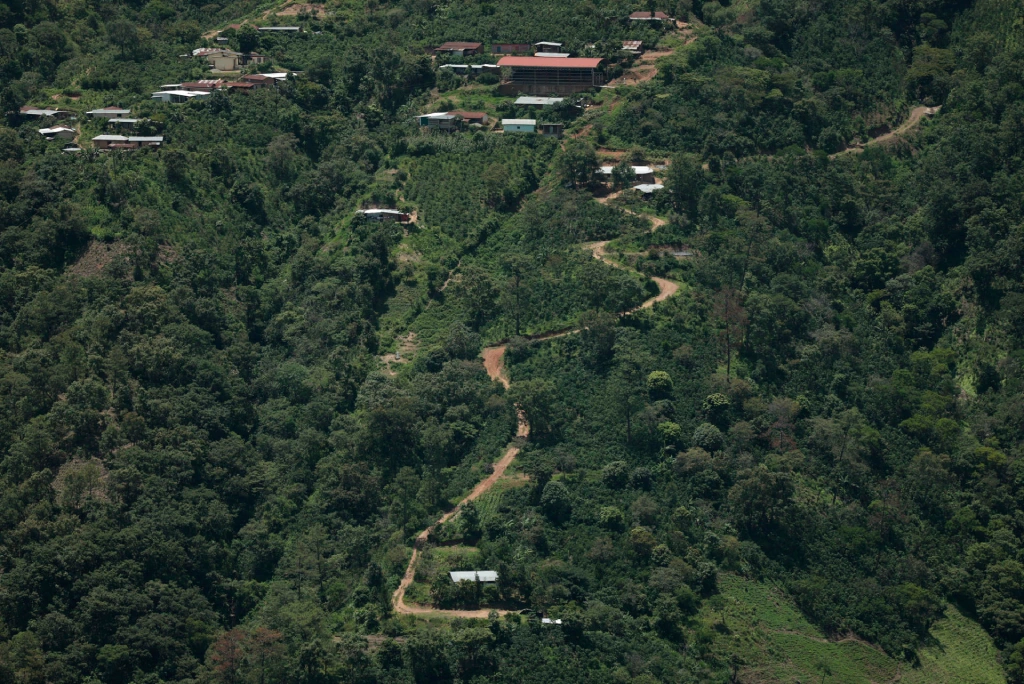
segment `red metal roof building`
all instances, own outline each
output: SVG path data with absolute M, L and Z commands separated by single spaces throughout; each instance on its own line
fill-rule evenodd
M 561 58 L 539 57 L 518 57 L 508 56 L 499 60 L 498 67 L 510 69 L 508 80 L 500 86 L 500 92 L 504 95 L 523 93 L 533 95 L 566 94 L 584 91 L 602 85 L 604 81 L 604 75 L 599 69 L 603 60 L 599 58 Z

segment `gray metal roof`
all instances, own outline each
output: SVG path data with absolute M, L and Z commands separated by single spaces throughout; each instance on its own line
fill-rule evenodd
M 476 582 L 495 582 L 499 579 L 496 571 L 452 571 L 449 574 L 452 581 L 456 583 L 465 581 Z
M 535 105 L 544 106 L 556 104 L 563 101 L 565 98 L 555 97 L 520 96 L 514 104 L 519 106 L 530 105 Z
M 510 125 L 531 125 L 535 126 L 537 122 L 535 119 L 502 119 L 501 123 L 503 126 Z
M 647 194 L 664 188 L 663 184 L 656 184 L 640 184 L 633 187 L 633 189 L 641 192 Z

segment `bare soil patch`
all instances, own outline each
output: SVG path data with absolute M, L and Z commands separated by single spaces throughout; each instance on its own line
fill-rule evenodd
M 124 258 L 129 250 L 128 246 L 121 242 L 108 243 L 92 240 L 85 253 L 71 266 L 66 270 L 70 274 L 81 277 L 95 277 L 101 275 L 104 270 L 118 258 Z

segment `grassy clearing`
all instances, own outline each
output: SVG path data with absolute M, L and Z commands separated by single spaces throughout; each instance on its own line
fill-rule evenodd
M 723 657 L 738 656 L 742 663 L 740 680 L 754 682 L 819 682 L 866 683 L 881 682 L 960 683 L 964 682 L 993 683 L 1005 682 L 992 641 L 977 624 L 949 606 L 946 616 L 931 629 L 934 642 L 921 650 L 919 666 L 914 667 L 890 657 L 878 648 L 851 636 L 838 640 L 830 640 L 816 627 L 809 623 L 781 589 L 732 575 L 721 575 L 720 580 L 722 601 L 708 602 L 698 618 L 719 632 L 713 647 Z

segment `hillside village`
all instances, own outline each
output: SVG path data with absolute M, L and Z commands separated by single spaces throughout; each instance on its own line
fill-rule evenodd
M 533 134 L 560 139 L 568 126 L 596 105 L 593 98 L 602 90 L 616 88 L 608 72 L 622 73 L 645 54 L 644 40 L 624 39 L 617 51 L 612 45 L 610 57 L 596 57 L 597 44 L 584 44 L 582 56 L 576 57 L 560 42 L 517 43 L 449 41 L 424 50 L 433 56 L 438 76 L 453 76 L 471 86 L 495 86 L 491 111 L 450 110 L 419 114 L 412 118 L 425 133 L 454 133 L 476 130 L 499 134 Z M 301 78 L 302 72 L 272 71 L 272 59 L 251 49 L 253 32 L 292 35 L 303 33 L 302 25 L 259 25 L 235 23 L 206 35 L 206 44 L 180 56 L 182 60 L 204 63 L 210 78 L 161 85 L 149 97 L 153 103 L 178 105 L 211 97 L 214 93 L 243 94 Z M 40 127 L 39 132 L 46 140 L 61 142 L 63 153 L 125 151 L 166 146 L 160 124 L 152 117 L 133 117 L 131 110 L 112 105 L 83 113 L 104 127 L 103 133 L 95 133 L 97 124 L 89 124 L 91 138 L 82 139 L 78 113 L 72 110 L 24 105 L 19 112 L 21 119 L 64 123 Z M 662 189 L 650 165 L 625 164 L 594 166 L 592 180 L 617 191 L 628 185 L 644 196 Z M 624 20 L 627 25 L 655 26 L 660 30 L 689 32 L 688 26 L 661 12 L 635 11 Z M 308 20 L 323 11 L 306 8 L 295 15 Z M 242 50 L 231 49 L 230 42 L 241 44 Z M 407 216 L 397 212 L 379 217 Z
M 1021 283 L 1020 127 L 1024 64 L 1019 32 L 1024 0 L 798 3 L 776 0 L 369 1 L 37 2 L 0 5 L 0 390 L 0 684 L 447 684 L 864 682 L 1024 684 L 1024 422 L 1024 287 Z

